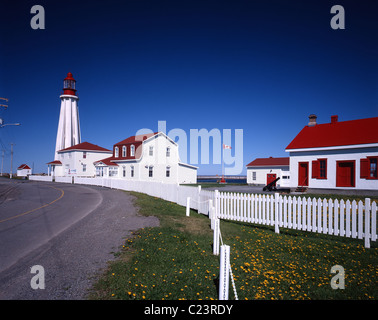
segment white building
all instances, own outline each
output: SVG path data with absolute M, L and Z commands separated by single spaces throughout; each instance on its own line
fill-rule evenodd
M 57 151 L 57 159 L 48 163 L 48 175 L 55 176 L 70 176 L 93 177 L 95 176 L 95 169 L 94 162 L 112 154 L 112 151 L 93 144 L 86 142 L 84 142 L 79 144 Z
M 32 174 L 32 171 L 30 167 L 26 164 L 24 164 L 20 165 L 17 169 L 17 176 L 20 177 L 25 177 Z
M 254 185 L 264 186 L 272 182 L 278 178 L 280 178 L 275 184 L 275 186 L 288 187 L 289 185 L 290 174 L 289 169 L 289 157 L 278 157 L 276 158 L 271 157 L 267 158 L 257 158 L 247 165 L 247 183 Z
M 331 123 L 317 124 L 315 115 L 310 115 L 310 121 L 308 125 L 304 127 L 286 148 L 286 152 L 289 152 L 290 158 L 290 187 L 295 188 L 299 187 L 327 189 L 343 189 L 378 190 L 378 177 L 377 173 L 378 151 L 378 117 L 338 122 L 338 116 L 331 116 Z
M 178 145 L 166 135 L 161 132 L 153 133 L 135 136 L 130 137 L 117 143 L 113 147 L 113 152 L 112 156 L 95 162 L 97 176 L 111 177 L 129 180 L 150 181 L 157 181 L 171 183 L 197 183 L 197 167 L 181 162 L 179 156 Z

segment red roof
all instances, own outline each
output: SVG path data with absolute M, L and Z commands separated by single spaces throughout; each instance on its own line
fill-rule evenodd
M 289 157 L 278 157 L 276 158 L 271 157 L 267 158 L 257 158 L 248 164 L 247 167 L 251 167 L 268 166 L 289 166 Z
M 152 133 L 151 133 L 133 136 L 127 138 L 113 145 L 113 160 L 131 160 L 138 159 L 140 158 L 142 154 L 142 150 L 141 146 L 143 142 L 144 141 L 149 138 L 159 133 L 158 132 Z M 115 158 L 115 147 L 118 147 L 119 151 L 119 157 Z M 122 157 L 123 153 L 122 149 L 124 145 L 126 148 L 126 157 Z M 131 145 L 134 145 L 134 156 L 131 156 Z
M 94 162 L 94 164 L 102 162 L 104 164 L 108 166 L 118 166 L 118 164 L 112 162 L 112 160 L 113 160 L 117 159 L 113 157 L 110 157 L 100 160 Z
M 128 138 L 117 143 L 114 145 L 120 145 L 131 144 L 140 143 L 149 138 L 157 134 L 157 132 L 155 133 L 151 133 L 140 135 L 128 137 Z
M 378 143 L 378 117 L 373 118 L 370 118 L 322 124 L 317 124 L 311 127 L 307 126 L 302 129 L 299 133 L 285 149 L 292 149 L 313 148 L 352 145 Z
M 27 164 L 23 164 L 21 165 L 17 168 L 18 170 L 27 169 L 31 169 Z
M 46 164 L 60 165 L 62 165 L 61 161 L 57 160 L 53 160 L 55 161 L 52 161 Z
M 88 142 L 82 142 L 82 143 L 66 148 L 58 151 L 58 152 L 62 152 L 71 150 L 75 150 L 92 151 L 107 152 L 111 152 L 110 150 L 103 148 L 97 145 L 92 144 Z

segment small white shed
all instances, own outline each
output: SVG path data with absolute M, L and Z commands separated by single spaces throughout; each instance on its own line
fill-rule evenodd
M 21 177 L 25 177 L 32 174 L 32 171 L 30 167 L 26 164 L 24 164 L 20 165 L 17 169 L 17 176 Z

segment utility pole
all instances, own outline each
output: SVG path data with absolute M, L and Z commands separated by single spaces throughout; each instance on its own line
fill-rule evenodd
M 1 171 L 0 176 L 3 176 L 3 168 L 4 156 L 5 152 L 6 151 L 2 150 L 2 158 L 1 167 Z
M 4 122 L 3 118 L 0 118 L 0 128 L 2 128 L 6 126 L 18 126 L 21 124 L 19 123 L 4 123 Z M 7 98 L 1 98 L 0 96 L 0 107 L 4 107 L 5 111 L 8 107 L 8 105 L 2 103 L 8 103 L 9 99 Z M 14 143 L 11 143 L 11 163 L 10 174 L 10 178 L 12 178 L 12 174 L 13 156 L 13 147 Z M 4 149 L 2 152 L 2 156 L 1 173 L 1 177 L 3 173 L 3 167 L 4 153 Z M 3 102 L 4 101 L 6 102 Z
M 10 172 L 10 179 L 12 179 L 12 172 L 13 158 L 13 147 L 14 143 L 11 143 L 11 157 Z

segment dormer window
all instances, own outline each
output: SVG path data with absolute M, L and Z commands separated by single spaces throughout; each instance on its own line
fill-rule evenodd
M 126 146 L 123 146 L 122 149 L 122 157 L 126 157 L 127 155 Z
M 117 147 L 115 147 L 114 152 L 115 158 L 118 158 L 119 156 L 119 148 Z
M 134 157 L 135 153 L 135 146 L 133 145 L 131 145 L 130 150 L 130 156 Z

